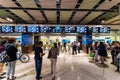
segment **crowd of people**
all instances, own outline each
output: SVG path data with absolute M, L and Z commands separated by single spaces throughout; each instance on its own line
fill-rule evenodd
M 112 64 L 116 65 L 116 69 L 117 67 L 116 71 L 120 71 L 119 70 L 120 65 L 119 67 L 120 53 L 120 42 L 116 41 L 113 41 L 112 43 L 108 45 L 103 42 L 99 42 L 101 43 L 95 42 L 94 44 L 90 50 L 93 54 L 93 60 L 97 61 L 96 62 L 100 61 L 102 65 L 103 63 L 104 65 L 104 63 L 109 56 L 109 52 L 108 54 L 109 50 L 111 54 L 112 59 L 111 57 L 112 61 L 111 64 Z
M 72 41 L 74 42 L 69 43 L 71 42 L 67 42 L 61 43 L 63 42 L 58 42 L 57 45 L 59 47 L 59 51 L 63 53 L 64 52 L 71 52 L 72 50 L 72 55 L 74 55 L 78 53 L 80 53 L 81 47 L 81 45 L 79 41 Z M 47 43 L 43 45 L 45 51 L 47 49 L 48 50 L 52 48 L 53 47 L 53 43 L 51 44 L 50 45 L 47 41 Z
M 3 70 L 4 65 L 5 63 L 0 62 L 0 79 L 4 77 L 3 75 L 6 74 L 6 75 L 7 80 L 13 79 L 17 78 L 15 76 L 15 66 L 17 58 L 17 53 L 18 49 L 17 48 L 16 41 L 14 39 L 10 39 L 7 41 L 1 41 L 0 46 L 0 54 L 5 51 L 7 52 L 7 54 L 10 58 L 11 59 L 7 62 L 8 66 L 7 64 L 8 69 L 7 67 L 7 72 L 5 73 Z M 75 41 L 71 43 L 70 42 L 66 43 L 63 43 L 62 48 L 60 42 L 56 43 L 53 43 L 51 47 L 51 48 L 48 49 L 48 59 L 50 59 L 51 65 L 51 73 L 53 76 L 53 80 L 56 78 L 56 69 L 57 57 L 59 54 L 59 53 L 63 52 L 72 51 L 72 55 L 74 55 L 81 52 L 80 49 L 81 49 L 81 45 L 80 42 L 77 42 Z M 108 56 L 109 55 L 107 49 L 108 51 L 108 46 L 103 42 L 95 42 L 94 45 L 90 46 L 90 51 L 95 54 L 94 55 L 93 60 L 95 60 L 97 62 L 101 62 L 101 64 L 106 64 L 103 62 L 105 62 Z M 34 49 L 34 55 L 36 74 L 36 80 L 39 80 L 43 77 L 41 76 L 42 62 L 43 56 L 45 55 L 43 46 L 43 42 L 41 41 L 39 42 L 38 42 Z M 116 65 L 116 71 L 119 71 L 119 67 L 120 53 L 120 42 L 116 41 L 113 41 L 110 46 L 109 49 L 110 47 L 109 51 L 110 49 L 112 58 L 111 63 L 112 64 Z

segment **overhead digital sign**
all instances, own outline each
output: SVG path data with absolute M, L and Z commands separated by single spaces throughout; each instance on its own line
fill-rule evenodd
M 67 33 L 76 33 L 76 27 L 69 26 L 65 26 L 64 28 L 64 32 Z
M 39 31 L 39 27 L 35 25 L 34 26 L 30 25 L 28 26 L 27 27 L 27 32 L 31 32 L 38 33 Z
M 99 27 L 93 27 L 91 28 L 92 32 L 93 33 L 99 33 Z
M 88 27 L 82 26 L 77 26 L 77 33 L 87 33 L 88 29 Z
M 58 26 L 52 26 L 54 27 L 50 27 L 52 28 L 52 32 L 55 33 L 63 33 L 64 31 L 64 27 Z
M 52 27 L 48 26 L 40 26 L 40 32 L 43 33 L 51 33 L 52 31 Z
M 110 33 L 110 27 L 99 27 L 99 33 Z
M 16 27 L 15 25 L 15 32 L 26 32 L 26 26 L 17 25 Z
M 4 32 L 6 33 L 9 32 L 14 32 L 14 27 L 12 26 L 5 25 L 7 26 L 2 26 L 1 28 L 1 32 L 5 33 Z

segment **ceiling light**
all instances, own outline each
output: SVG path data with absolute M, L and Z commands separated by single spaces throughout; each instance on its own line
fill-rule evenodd
M 12 22 L 14 21 L 10 18 L 8 17 L 7 17 L 6 20 Z
M 106 21 L 103 20 L 100 22 L 104 23 Z

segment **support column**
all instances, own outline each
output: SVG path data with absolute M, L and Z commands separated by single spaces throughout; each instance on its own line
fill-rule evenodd
M 89 49 L 91 45 L 92 47 L 92 42 L 93 42 L 92 38 L 92 34 L 91 29 L 89 29 L 87 34 L 83 34 L 82 37 L 82 43 L 83 51 L 87 53 L 89 53 Z
M 79 34 L 76 36 L 76 39 L 79 43 L 80 41 L 80 50 L 82 50 L 82 36 L 83 35 Z
M 22 33 L 22 53 L 29 53 L 33 51 L 33 47 L 34 43 L 33 38 L 34 37 L 32 33 Z

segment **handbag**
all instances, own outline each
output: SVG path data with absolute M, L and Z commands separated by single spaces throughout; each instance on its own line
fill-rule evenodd
M 93 53 L 91 52 L 87 55 L 91 58 L 93 57 Z
M 48 57 L 47 56 L 48 60 L 51 56 L 51 50 L 49 50 Z
M 120 52 L 116 57 L 120 59 Z
M 7 54 L 7 51 L 4 51 L 0 53 L 0 62 L 3 63 L 7 62 L 11 59 L 10 58 Z

